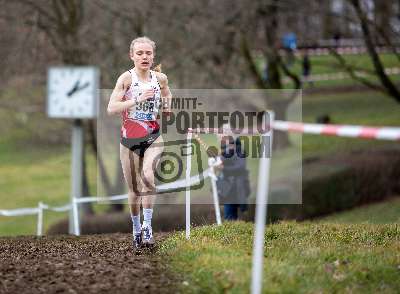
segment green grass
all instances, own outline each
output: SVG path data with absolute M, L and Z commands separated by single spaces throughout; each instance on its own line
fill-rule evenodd
M 323 218 L 317 220 L 318 222 L 329 223 L 372 223 L 376 224 L 393 223 L 400 223 L 400 197 L 395 197 L 380 203 L 376 203 L 362 206 L 351 210 L 333 214 Z
M 335 58 L 330 55 L 326 55 L 322 56 L 310 56 L 311 68 L 311 75 L 322 74 L 327 74 L 341 72 L 345 72 L 344 68 L 341 68 Z M 357 55 L 345 55 L 343 56 L 347 63 L 357 68 L 370 71 L 374 69 L 372 62 L 367 54 L 359 54 Z M 327 86 L 331 87 L 335 86 L 352 85 L 358 83 L 350 78 L 340 80 L 320 81 L 315 82 L 313 86 L 319 87 L 323 87 Z M 388 53 L 379 55 L 385 68 L 398 67 L 400 66 L 400 62 L 394 54 Z M 302 75 L 302 57 L 296 57 L 295 61 L 290 69 L 291 71 L 300 76 Z M 258 63 L 260 72 L 264 67 L 266 62 L 261 59 L 259 59 Z M 390 76 L 395 82 L 400 79 L 399 75 L 392 75 Z M 369 80 L 374 81 L 378 81 L 373 76 L 369 76 Z M 290 82 L 289 84 L 285 84 L 285 88 L 289 88 L 293 86 Z
M 368 92 L 354 92 L 342 94 L 333 94 L 309 95 L 303 97 L 302 106 L 303 122 L 315 123 L 317 117 L 326 114 L 330 116 L 333 124 L 339 124 L 373 126 L 400 126 L 400 104 L 395 102 L 394 100 L 380 93 L 366 91 Z M 326 136 L 309 135 L 305 134 L 302 138 L 302 151 L 304 157 L 323 155 L 328 155 L 332 153 L 346 151 L 354 149 L 376 148 L 388 145 L 395 147 L 399 143 L 387 141 L 378 141 L 370 139 L 360 139 Z
M 268 226 L 265 237 L 263 292 L 268 293 L 396 293 L 400 287 L 399 271 L 400 263 L 400 228 L 398 224 L 382 225 L 360 224 L 362 225 L 322 224 L 287 222 Z M 253 224 L 248 223 L 234 222 L 224 224 L 220 227 L 214 226 L 199 227 L 192 230 L 191 238 L 188 242 L 182 233 L 176 233 L 161 244 L 159 254 L 168 260 L 172 268 L 183 280 L 181 290 L 185 293 L 248 293 L 250 288 L 252 253 Z
M 0 160 L 2 163 L 0 166 L 0 185 L 2 188 L 0 209 L 13 209 L 25 207 L 37 207 L 40 200 L 48 204 L 56 205 L 65 204 L 68 200 L 68 194 L 69 188 L 68 183 L 65 179 L 69 178 L 68 170 L 66 169 L 68 162 L 68 156 L 64 150 L 55 151 L 50 149 L 46 150 L 42 149 L 18 147 L 11 144 L 2 143 L 1 145 Z M 0 216 L 0 235 L 34 234 L 36 227 L 36 216 L 4 217 Z M 45 224 L 47 228 L 47 224 L 55 218 L 62 217 L 64 214 L 53 215 L 46 215 Z
M 345 71 L 339 65 L 334 56 L 328 55 L 323 55 L 319 56 L 310 56 L 310 60 L 312 68 L 312 74 L 332 73 L 336 73 L 339 71 Z M 365 54 L 358 54 L 356 55 L 343 55 L 346 62 L 355 67 L 362 69 L 369 70 L 373 70 L 373 65 L 370 60 L 369 55 Z M 388 53 L 379 55 L 383 63 L 384 67 L 393 67 L 400 66 L 400 62 L 394 54 Z M 300 57 L 295 60 L 292 70 L 297 73 L 302 73 L 302 58 Z
M 70 149 L 63 146 L 48 146 L 44 145 L 38 146 L 27 144 L 21 144 L 20 139 L 14 139 L 9 138 L 0 141 L 0 174 L 1 198 L 0 209 L 15 209 L 27 207 L 37 207 L 39 200 L 51 206 L 61 206 L 67 204 L 70 199 Z M 6 217 L 0 216 L 0 236 L 28 234 L 36 234 L 37 216 L 28 216 Z M 44 218 L 44 231 L 55 221 L 66 217 L 68 213 L 62 213 L 45 211 Z M 95 182 L 96 176 L 94 158 L 90 153 L 87 154 L 89 170 L 88 169 L 91 192 L 96 190 Z

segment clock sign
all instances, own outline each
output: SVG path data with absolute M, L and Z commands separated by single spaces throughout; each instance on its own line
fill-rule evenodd
M 96 67 L 88 66 L 72 66 L 70 67 L 51 67 L 48 71 L 48 83 L 47 112 L 49 117 L 56 118 L 62 118 L 85 119 L 94 118 L 97 116 L 99 73 L 98 69 Z

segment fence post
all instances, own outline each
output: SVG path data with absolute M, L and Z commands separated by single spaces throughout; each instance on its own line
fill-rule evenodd
M 266 121 L 266 114 L 263 119 L 263 126 L 268 124 L 269 128 L 269 132 L 262 135 L 262 156 L 260 160 L 259 167 L 258 183 L 256 203 L 255 228 L 254 236 L 253 251 L 252 271 L 251 294 L 260 294 L 262 290 L 263 272 L 264 246 L 264 241 L 265 225 L 267 214 L 268 197 L 270 172 L 270 163 L 271 159 L 267 157 L 267 148 L 270 148 L 271 152 L 269 153 L 271 157 L 272 151 L 272 135 L 273 133 L 272 126 L 274 119 L 274 112 L 268 112 L 269 114 L 270 122 Z M 270 139 L 268 143 L 267 136 L 270 135 Z
M 190 239 L 190 219 L 191 221 L 190 212 L 190 188 L 191 190 L 190 184 L 191 164 L 191 152 L 187 155 L 186 170 L 186 189 L 185 193 L 186 199 L 185 198 L 186 214 L 186 239 Z M 187 147 L 191 149 L 191 144 L 192 134 L 191 132 L 188 132 L 187 139 Z
M 210 175 L 211 183 L 212 187 L 213 199 L 215 212 L 217 224 L 220 225 L 222 224 L 221 219 L 220 208 L 219 204 L 218 193 L 216 183 L 216 176 L 214 167 L 211 162 L 210 159 L 213 159 L 211 158 L 209 159 Z
M 44 203 L 40 202 L 38 204 L 38 212 L 37 229 L 37 236 L 42 236 L 43 230 L 43 204 Z
M 78 203 L 76 198 L 73 197 L 72 200 L 72 208 L 73 220 L 74 233 L 77 237 L 78 236 L 80 235 L 80 231 L 79 214 L 79 206 L 78 208 L 79 203 Z

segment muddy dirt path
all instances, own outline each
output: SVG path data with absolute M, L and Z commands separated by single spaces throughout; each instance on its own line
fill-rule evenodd
M 0 238 L 0 293 L 136 293 L 176 293 L 177 278 L 170 273 L 166 264 L 153 251 L 135 252 L 132 248 L 130 234 L 109 234 L 107 235 L 94 235 L 78 237 L 64 236 Z M 158 234 L 154 236 L 158 242 L 167 236 L 165 234 Z

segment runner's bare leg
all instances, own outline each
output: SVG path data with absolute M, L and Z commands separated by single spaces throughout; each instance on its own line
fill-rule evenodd
M 164 148 L 162 144 L 163 140 L 160 135 L 146 151 L 144 155 L 143 162 L 142 176 L 144 183 L 142 186 L 145 196 L 142 197 L 142 202 L 143 208 L 153 208 L 154 203 L 156 194 L 155 179 L 155 168 L 158 164 L 160 160 L 160 156 Z
M 140 180 L 139 161 L 140 159 L 138 155 L 127 148 L 120 143 L 120 158 L 124 176 L 126 182 L 128 186 L 128 202 L 130 209 L 132 215 L 140 215 L 140 206 L 141 198 L 139 194 L 142 189 Z

